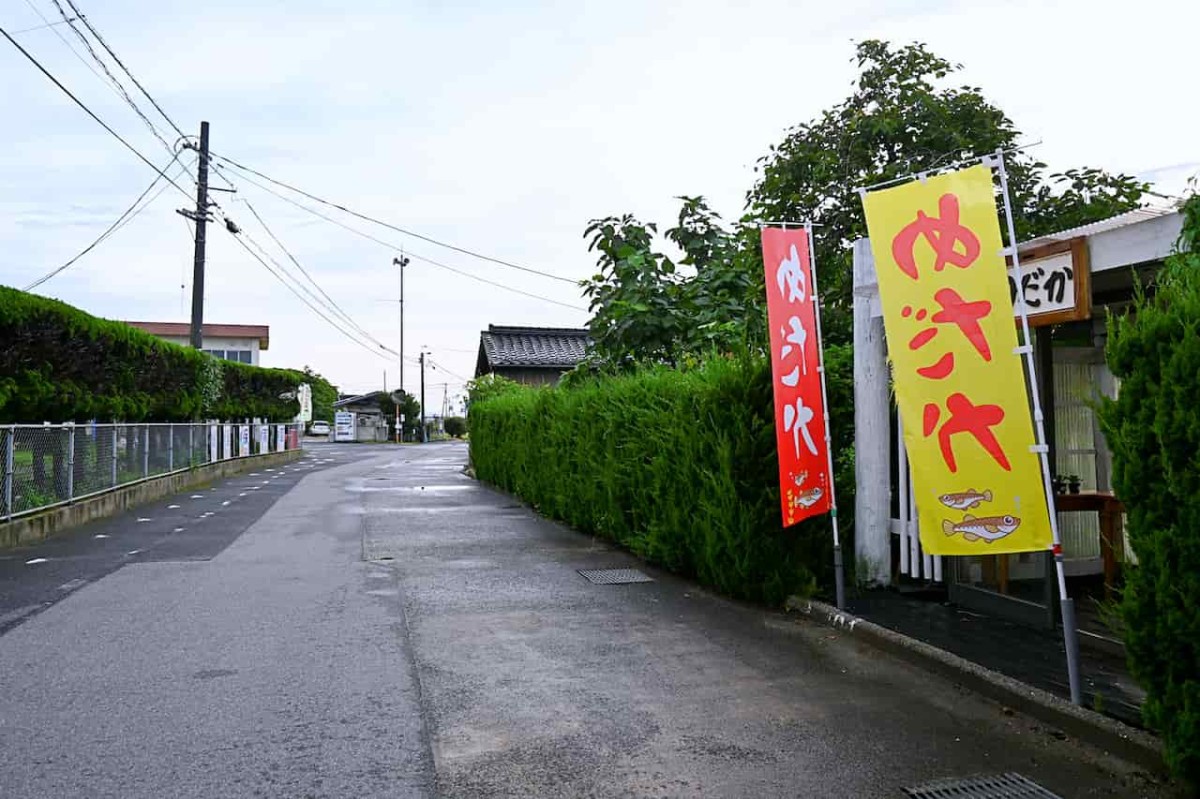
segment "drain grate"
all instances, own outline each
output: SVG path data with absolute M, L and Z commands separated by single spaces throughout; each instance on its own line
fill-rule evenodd
M 1019 774 L 1012 772 L 998 775 L 942 780 L 915 787 L 904 789 L 906 795 L 912 799 L 1060 799 L 1062 798 Z
M 653 582 L 653 578 L 635 569 L 578 569 L 578 573 L 594 584 L 605 585 L 627 584 Z

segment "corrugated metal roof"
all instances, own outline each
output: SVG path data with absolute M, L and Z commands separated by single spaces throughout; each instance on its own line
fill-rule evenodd
M 480 363 L 477 374 L 484 374 L 495 368 L 515 367 L 569 369 L 574 367 L 584 359 L 589 343 L 588 330 L 575 328 L 553 328 L 517 327 L 490 325 L 488 330 L 481 332 L 481 346 L 486 363 Z
M 1083 236 L 1091 236 L 1104 232 L 1160 218 L 1177 212 L 1176 208 L 1158 206 L 1137 209 L 1095 222 L 1044 236 L 1021 244 L 1021 249 L 1031 248 L 1049 243 L 1064 241 Z

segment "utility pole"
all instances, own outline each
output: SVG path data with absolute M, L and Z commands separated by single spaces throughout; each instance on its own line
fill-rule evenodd
M 197 186 L 197 202 L 194 216 L 195 230 L 193 288 L 190 339 L 191 346 L 196 349 L 202 349 L 205 263 L 206 228 L 208 209 L 209 122 L 202 120 L 200 135 Z
M 404 396 L 404 267 L 408 265 L 410 259 L 405 257 L 401 249 L 400 256 L 393 258 L 393 264 L 400 267 L 400 293 L 399 304 L 400 326 L 399 369 L 400 370 L 399 387 L 402 400 Z M 403 442 L 402 427 L 402 421 L 398 403 L 396 409 L 396 439 L 397 443 Z
M 425 351 L 420 352 L 420 414 L 421 436 L 422 443 L 426 443 L 427 439 L 426 435 L 425 416 Z

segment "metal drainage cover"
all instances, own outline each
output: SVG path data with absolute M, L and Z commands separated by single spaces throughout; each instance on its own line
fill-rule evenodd
M 578 573 L 594 584 L 605 585 L 627 584 L 653 582 L 651 577 L 635 569 L 578 569 Z
M 1019 774 L 1013 773 L 991 776 L 980 776 L 961 779 L 949 779 L 932 782 L 921 786 L 904 789 L 907 796 L 916 799 L 1060 799 L 1062 798 Z

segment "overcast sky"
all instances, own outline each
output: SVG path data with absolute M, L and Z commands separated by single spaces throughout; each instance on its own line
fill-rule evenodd
M 1190 97 L 1200 5 L 1181 0 L 951 3 L 915 0 L 812 2 L 440 2 L 212 0 L 191 4 L 125 0 L 79 0 L 75 3 L 172 118 L 190 135 L 209 120 L 212 149 L 268 174 L 418 233 L 571 279 L 587 277 L 595 263 L 581 235 L 590 218 L 627 212 L 666 223 L 677 213 L 676 194 L 704 194 L 727 219 L 739 216 L 755 163 L 784 132 L 846 96 L 853 78 L 853 42 L 867 38 L 924 42 L 966 68 L 956 80 L 978 86 L 1011 116 L 1052 168 L 1088 165 L 1137 174 L 1176 194 L 1200 168 L 1200 111 Z M 0 283 L 23 287 L 85 247 L 148 186 L 155 174 L 77 108 L 9 44 L 0 40 Z M 443 382 L 452 396 L 473 373 L 479 331 L 489 325 L 583 326 L 587 318 L 577 287 L 472 258 L 340 215 L 341 220 L 421 256 L 579 309 L 520 296 L 415 260 L 406 271 L 406 355 L 427 346 L 444 369 L 428 374 L 430 407 L 440 407 Z M 192 236 L 176 211 L 188 201 L 172 187 L 125 227 L 39 291 L 107 318 L 169 321 L 189 318 Z M 263 365 L 315 368 L 350 392 L 398 385 L 398 363 L 350 343 L 292 296 L 221 228 L 210 226 L 205 320 L 271 325 L 271 344 Z M 399 348 L 398 281 L 392 250 L 316 219 L 227 172 L 241 191 L 214 196 L 253 238 L 286 262 L 238 197 L 249 200 L 295 257 L 356 322 L 394 350 Z M 16 36 L 51 72 L 157 165 L 170 157 L 133 113 L 55 34 L 88 58 L 69 28 L 63 25 Z M 0 26 L 15 32 L 59 18 L 53 0 L 7 0 L 0 9 Z M 419 370 L 409 364 L 404 387 L 415 391 Z

